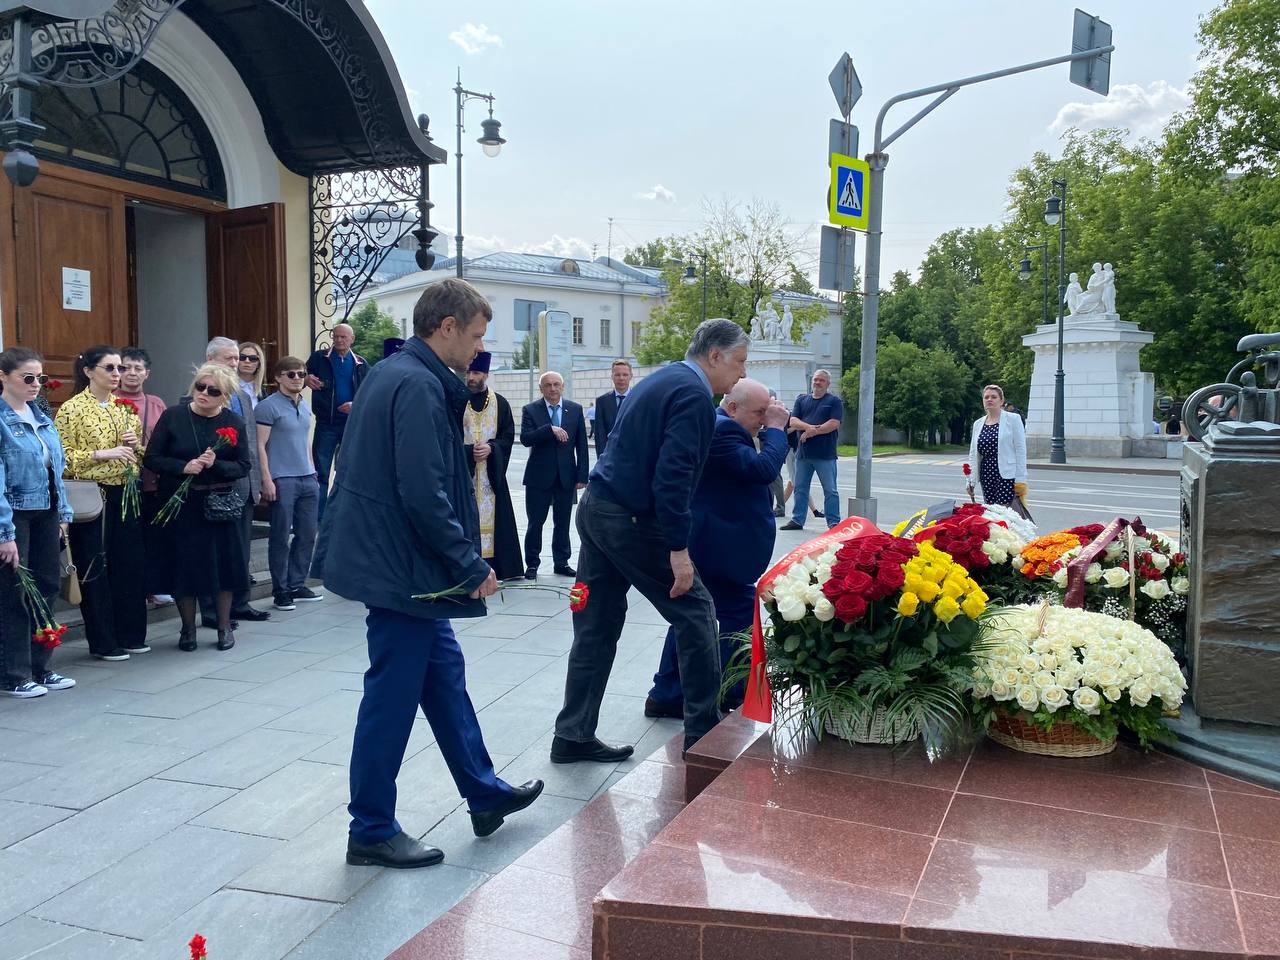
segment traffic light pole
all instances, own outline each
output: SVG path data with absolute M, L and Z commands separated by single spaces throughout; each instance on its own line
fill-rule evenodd
M 897 95 L 885 102 L 877 115 L 873 151 L 865 157 L 870 167 L 868 197 L 870 204 L 865 261 L 865 292 L 862 318 L 855 495 L 851 512 L 875 522 L 877 509 L 876 501 L 871 495 L 871 477 L 879 298 L 879 277 L 881 256 L 884 174 L 889 159 L 885 149 L 904 133 L 957 92 L 960 88 L 991 80 L 1070 62 L 1097 58 L 1114 51 L 1114 45 L 1106 45 L 927 87 Z M 896 104 L 936 94 L 932 101 L 886 138 L 883 134 L 884 121 L 888 111 Z

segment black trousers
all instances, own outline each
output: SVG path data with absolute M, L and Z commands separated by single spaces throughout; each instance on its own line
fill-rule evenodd
M 12 688 L 34 678 L 38 680 L 47 671 L 52 651 L 34 642 L 35 623 L 26 605 L 16 572 L 6 565 L 0 565 L 0 686 Z M 42 510 L 13 510 L 13 522 L 20 563 L 28 569 L 45 601 L 50 604 L 57 595 L 60 581 L 59 544 L 59 522 L 55 506 Z
M 249 560 L 251 543 L 254 505 L 246 496 L 245 507 L 241 518 L 240 531 L 247 565 Z M 232 610 L 242 610 L 250 605 L 251 591 L 251 586 L 243 590 L 234 591 L 232 602 Z M 213 596 L 200 596 L 199 603 L 202 618 L 217 619 L 216 607 Z
M 555 566 L 565 566 L 569 564 L 571 549 L 569 526 L 576 488 L 572 485 L 568 489 L 558 486 L 547 489 L 526 486 L 526 512 L 528 523 L 524 542 L 526 566 L 536 569 L 539 565 L 542 546 L 542 529 L 550 509 L 553 521 L 552 541 L 552 553 Z
M 137 516 L 123 521 L 121 514 L 123 487 L 103 484 L 104 514 L 96 521 L 73 523 L 70 527 L 70 546 L 80 581 L 82 599 L 80 606 L 91 653 L 98 655 L 109 653 L 119 647 L 136 647 L 145 644 L 147 621 L 143 523 Z
M 684 696 L 685 747 L 719 723 L 718 698 L 721 670 L 716 615 L 712 597 L 696 572 L 691 589 L 674 600 L 668 595 L 674 582 L 669 549 L 656 518 L 634 516 L 624 509 L 587 492 L 580 501 L 576 522 L 580 538 L 578 578 L 590 588 L 586 608 L 573 614 L 574 637 L 568 660 L 564 705 L 556 720 L 555 733 L 562 738 L 585 743 L 595 736 L 602 701 L 626 617 L 628 588 L 634 586 L 674 628 L 676 653 Z

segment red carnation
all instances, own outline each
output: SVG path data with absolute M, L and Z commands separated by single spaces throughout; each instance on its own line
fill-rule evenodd
M 113 401 L 115 405 L 127 408 L 131 413 L 138 414 L 138 409 L 135 403 L 128 399 L 120 397 L 116 397 Z
M 590 592 L 588 586 L 584 583 L 580 581 L 574 584 L 569 593 L 570 605 L 570 610 L 575 613 L 580 612 L 586 608 Z
M 970 476 L 972 471 L 969 463 L 965 462 L 962 467 L 963 473 L 966 477 Z
M 198 933 L 192 937 L 189 943 L 189 947 L 191 960 L 204 960 L 208 956 L 206 948 L 206 939 Z
M 57 390 L 62 388 L 63 383 L 59 380 L 50 378 L 45 385 L 48 390 Z
M 237 430 L 233 427 L 223 427 L 215 430 L 215 433 L 225 441 L 229 445 L 233 447 L 238 445 L 238 435 Z
M 867 602 L 861 595 L 854 593 L 846 593 L 839 597 L 834 604 L 836 616 L 848 624 L 860 619 L 867 611 Z

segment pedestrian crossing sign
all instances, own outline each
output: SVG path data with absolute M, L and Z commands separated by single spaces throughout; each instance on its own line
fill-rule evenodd
M 867 189 L 870 173 L 869 165 L 865 161 L 833 152 L 830 158 L 829 220 L 833 225 L 863 230 L 868 230 L 868 218 Z

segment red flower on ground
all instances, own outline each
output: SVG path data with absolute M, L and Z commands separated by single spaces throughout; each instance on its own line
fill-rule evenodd
M 580 612 L 585 609 L 588 601 L 590 591 L 588 586 L 584 583 L 580 581 L 574 584 L 569 593 L 570 605 L 570 610 L 575 613 Z
M 229 445 L 233 447 L 238 446 L 238 435 L 237 430 L 233 427 L 223 427 L 215 430 L 215 433 L 225 441 Z
M 207 939 L 198 933 L 196 933 L 189 942 L 189 947 L 191 960 L 204 960 L 208 956 L 206 948 Z

